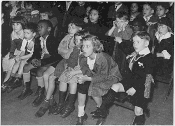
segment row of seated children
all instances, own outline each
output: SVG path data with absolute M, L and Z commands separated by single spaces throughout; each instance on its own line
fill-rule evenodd
M 80 90 L 78 94 L 79 94 L 79 97 L 81 100 L 80 99 L 79 106 L 79 114 L 78 118 L 79 122 L 78 123 L 82 124 L 84 122 L 84 118 L 87 118 L 86 113 L 84 116 L 84 107 L 85 103 L 83 102 L 87 92 L 88 90 L 89 84 L 86 84 L 86 86 L 84 85 L 78 85 L 79 88 L 78 89 Z M 65 108 L 63 109 L 63 104 L 61 106 L 61 103 L 57 106 L 55 114 L 57 114 L 61 112 L 62 116 L 62 117 L 66 117 L 74 110 L 74 106 L 70 106 L 70 104 L 74 103 L 74 99 L 75 95 L 73 97 L 73 95 L 71 96 L 70 94 L 70 97 L 68 101 L 69 101 Z M 100 101 L 102 101 L 102 98 L 99 97 L 103 95 L 107 92 L 105 90 L 104 92 L 100 90 L 99 91 L 99 87 L 95 88 L 97 87 L 91 87 L 90 85 L 89 95 L 94 97 L 94 99 L 97 103 L 98 108 L 99 107 L 101 103 Z M 48 110 L 46 108 L 44 111 L 44 113 L 42 109 L 40 109 L 36 114 L 36 116 L 40 117 L 41 116 Z M 60 93 L 60 97 L 63 96 L 62 98 L 63 98 L 61 101 L 59 98 L 59 102 L 63 101 L 63 102 L 65 101 L 64 97 L 65 99 L 65 90 L 61 93 L 61 90 Z M 91 78 L 86 77 L 82 77 L 80 76 L 78 80 L 79 80 L 79 83 L 81 83 L 81 78 L 89 80 Z M 120 77 L 120 75 L 118 72 L 118 78 L 115 80 L 114 78 L 115 83 L 117 83 Z M 91 41 L 95 40 L 91 38 L 95 38 L 91 36 L 90 38 L 89 36 L 87 40 L 89 40 L 90 39 Z M 63 87 L 61 88 L 60 86 L 60 90 L 61 89 L 65 88 L 65 85 L 62 85 Z M 104 84 L 101 84 L 101 88 L 104 88 L 103 85 Z M 55 80 L 55 77 L 49 76 L 53 79 L 54 78 Z M 50 95 L 50 99 L 53 99 L 52 95 L 51 97 Z M 111 87 L 107 87 L 108 90 Z M 41 102 L 43 100 L 39 100 L 41 104 Z M 48 102 L 48 98 L 47 100 L 44 101 Z M 114 69 L 118 71 L 120 71 L 116 69 L 116 68 Z M 73 85 L 72 89 L 73 87 L 75 88 L 76 86 L 74 87 Z M 36 104 L 33 106 L 37 105 L 39 104 Z M 47 80 L 48 81 L 44 83 L 46 83 L 49 81 Z M 98 85 L 99 84 L 95 85 L 98 86 Z M 83 99 L 83 101 L 81 101 L 82 99 Z M 104 85 L 106 84 L 105 82 Z M 95 93 L 92 92 L 97 92 Z M 43 94 L 42 97 L 43 99 Z M 94 83 L 96 83 L 95 81 Z M 74 84 L 76 85 L 78 84 Z M 63 111 L 61 110 L 65 110 Z M 50 83 L 49 84 L 50 86 Z M 49 93 L 49 90 L 48 91 Z

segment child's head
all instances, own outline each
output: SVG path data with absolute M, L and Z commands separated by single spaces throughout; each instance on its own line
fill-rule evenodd
M 93 55 L 95 53 L 99 53 L 103 51 L 104 49 L 103 50 L 103 45 L 96 36 L 92 35 L 87 35 L 87 36 L 83 38 L 83 48 L 82 46 L 83 53 L 85 57 L 89 57 Z
M 86 9 L 86 15 L 89 16 L 91 8 L 91 6 L 88 6 Z
M 34 38 L 36 34 L 37 30 L 37 25 L 34 23 L 28 23 L 24 28 L 24 37 L 26 40 L 30 40 Z
M 17 6 L 19 1 L 9 1 L 9 3 L 11 6 L 12 7 L 13 7 Z
M 117 12 L 115 23 L 116 24 L 118 28 L 122 28 L 124 24 L 126 26 L 128 23 L 128 14 L 126 12 L 122 11 L 118 13 Z
M 91 9 L 89 15 L 90 22 L 95 23 L 97 23 L 99 19 L 100 15 L 99 16 L 99 11 L 96 9 Z
M 132 13 L 134 13 L 138 12 L 139 6 L 137 5 L 139 4 L 135 2 L 133 3 L 132 3 L 130 8 Z
M 159 34 L 164 35 L 168 32 L 171 32 L 171 22 L 172 21 L 168 20 L 168 18 L 164 17 L 165 18 L 161 18 L 158 23 L 158 30 Z
M 78 1 L 79 6 L 82 6 L 86 3 L 84 1 Z
M 134 32 L 135 33 L 139 31 L 146 31 L 147 26 L 145 20 L 142 18 L 135 18 L 132 23 L 132 27 Z
M 48 9 L 44 8 L 40 10 L 40 20 L 49 20 L 49 17 L 50 13 Z
M 154 8 L 152 3 L 147 3 L 143 4 L 143 16 L 147 17 L 153 14 L 154 12 Z
M 133 46 L 136 52 L 139 52 L 144 49 L 148 47 L 150 39 L 150 38 L 149 34 L 145 31 L 141 31 L 136 33 L 135 34 L 133 38 Z
M 33 8 L 32 2 L 26 1 L 25 2 L 25 9 L 30 10 L 34 9 Z
M 84 30 L 85 31 L 81 31 L 77 33 L 75 33 L 75 45 L 82 45 L 82 41 L 81 41 L 83 37 L 84 37 L 90 34 L 88 33 L 90 32 L 88 32 Z
M 158 2 L 157 6 L 156 7 L 156 13 L 158 17 L 162 17 L 165 16 L 168 11 L 169 5 L 169 3 L 167 2 Z
M 82 30 L 82 26 L 84 25 L 83 21 L 80 20 L 75 18 L 75 20 L 74 18 L 68 26 L 68 33 L 70 34 L 74 34 Z
M 21 16 L 17 16 L 13 18 L 11 22 L 12 23 L 12 27 L 14 32 L 18 32 L 22 30 L 23 30 L 24 26 L 27 24 L 27 20 L 23 17 Z
M 53 26 L 52 27 L 52 23 L 48 20 L 40 20 L 38 23 L 38 32 L 40 36 L 45 37 L 50 34 L 51 31 Z

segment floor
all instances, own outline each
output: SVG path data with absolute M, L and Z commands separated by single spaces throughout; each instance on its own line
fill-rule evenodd
M 68 117 L 63 119 L 58 115 L 48 115 L 47 113 L 42 117 L 37 119 L 34 115 L 39 108 L 40 107 L 32 107 L 31 103 L 36 98 L 32 95 L 25 99 L 21 101 L 17 99 L 17 96 L 21 93 L 22 89 L 22 87 L 21 87 L 14 90 L 10 93 L 7 93 L 1 94 L 1 125 L 74 125 L 76 124 L 77 116 L 77 101 L 75 105 L 76 106 L 76 110 L 69 116 Z M 155 88 L 154 92 L 154 96 L 152 101 L 149 105 L 150 111 L 150 117 L 146 119 L 146 125 L 173 125 L 173 90 L 172 90 L 170 95 L 166 101 L 164 103 L 165 91 L 167 90 L 168 86 L 167 84 L 159 83 L 157 83 L 157 88 Z M 130 125 L 132 122 L 134 115 L 133 111 L 128 110 L 121 107 L 114 106 L 110 109 L 110 113 L 106 120 L 105 125 Z M 95 104 L 93 100 L 89 99 L 87 104 L 86 111 L 88 118 L 87 122 L 84 124 L 89 125 L 95 125 L 97 120 L 93 120 L 89 113 L 94 110 L 95 110 Z M 34 92 L 36 89 L 36 82 L 34 79 L 33 81 L 32 88 Z M 55 96 L 56 100 L 58 100 L 58 91 Z

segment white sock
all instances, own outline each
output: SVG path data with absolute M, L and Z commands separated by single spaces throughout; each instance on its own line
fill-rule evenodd
M 23 73 L 23 77 L 24 83 L 29 82 L 30 82 L 30 71 L 27 73 Z
M 84 116 L 85 113 L 84 108 L 86 106 L 79 106 L 78 104 L 78 117 Z
M 43 77 L 36 77 L 38 84 L 38 86 L 42 87 L 40 88 L 44 87 L 44 81 Z

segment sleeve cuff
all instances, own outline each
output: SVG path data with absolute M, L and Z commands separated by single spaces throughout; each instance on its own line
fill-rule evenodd
M 170 59 L 171 55 L 166 51 L 168 50 L 163 50 L 162 52 L 164 56 L 165 59 Z

